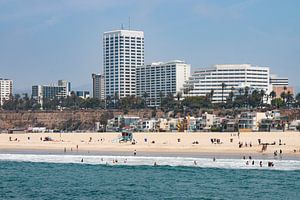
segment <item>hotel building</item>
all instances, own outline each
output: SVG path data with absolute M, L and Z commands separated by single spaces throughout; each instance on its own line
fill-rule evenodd
M 32 86 L 32 98 L 36 99 L 42 106 L 43 103 L 43 99 L 63 98 L 65 98 L 70 95 L 71 89 L 71 83 L 67 81 L 63 80 L 59 80 L 58 83 L 58 85 L 36 85 Z
M 144 34 L 142 31 L 124 30 L 116 30 L 103 33 L 103 61 L 105 85 L 105 96 L 114 96 L 116 95 L 121 98 L 127 96 L 136 95 L 136 68 L 144 65 Z
M 93 98 L 95 98 L 103 100 L 105 99 L 104 80 L 104 76 L 100 74 L 92 74 L 93 84 Z
M 185 82 L 189 78 L 190 74 L 190 65 L 183 62 L 183 61 L 176 60 L 165 63 L 153 63 L 150 65 L 141 66 L 136 68 L 136 90 L 137 96 L 143 97 L 146 92 L 148 96 L 148 100 L 147 102 L 149 106 L 160 106 L 160 93 L 162 93 L 165 97 L 169 92 L 175 96 L 177 92 L 180 92 L 180 90 L 183 86 Z
M 9 99 L 12 94 L 13 81 L 12 80 L 0 78 L 0 105 L 2 106 L 5 100 L 9 100 Z
M 267 93 L 271 93 L 270 82 L 270 78 L 269 67 L 265 67 L 253 66 L 249 64 L 220 64 L 218 65 L 214 65 L 213 67 L 196 70 L 185 84 L 183 89 L 188 89 L 188 96 L 204 96 L 208 94 L 213 90 L 214 91 L 212 99 L 215 102 L 222 102 L 222 85 L 226 84 L 223 88 L 223 101 L 225 101 L 232 89 L 244 88 L 245 87 L 253 88 L 260 91 L 263 90 Z

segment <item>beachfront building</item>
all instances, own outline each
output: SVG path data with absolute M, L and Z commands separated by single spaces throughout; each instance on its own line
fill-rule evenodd
M 157 120 L 155 119 L 141 119 L 139 122 L 139 130 L 142 131 L 154 131 L 156 127 Z
M 120 98 L 133 95 L 136 95 L 136 68 L 144 65 L 144 34 L 142 31 L 126 30 L 116 30 L 103 33 L 103 61 L 105 85 L 105 97 L 114 97 L 116 96 Z
M 191 66 L 182 61 L 178 60 L 168 62 L 164 63 L 160 62 L 142 66 L 136 68 L 136 92 L 137 96 L 146 98 L 146 103 L 147 101 L 148 106 L 155 107 L 159 106 L 161 97 L 170 94 L 174 96 L 180 91 L 184 84 L 188 79 L 190 75 L 190 70 Z
M 92 74 L 93 84 L 93 98 L 98 98 L 96 99 L 104 100 L 105 98 L 105 94 L 104 79 L 104 75 L 98 74 Z
M 9 79 L 6 79 L 0 78 L 0 106 L 2 106 L 4 102 L 4 101 L 9 100 L 9 99 L 11 96 L 12 95 L 13 81 Z
M 253 88 L 259 91 L 263 90 L 267 93 L 270 93 L 270 80 L 269 67 L 265 67 L 255 66 L 248 64 L 220 64 L 218 65 L 214 65 L 213 67 L 200 69 L 195 71 L 189 79 L 184 85 L 183 90 L 186 96 L 205 96 L 213 91 L 213 95 L 212 100 L 216 102 L 226 101 L 226 99 L 229 95 L 231 91 L 237 89 L 235 88 L 248 87 Z
M 70 95 L 71 91 L 71 83 L 65 80 L 59 80 L 58 83 L 58 85 L 36 85 L 32 86 L 32 98 L 36 100 L 42 105 L 43 103 L 43 99 L 44 99 L 65 98 Z
M 259 124 L 261 123 L 262 119 L 264 119 L 266 118 L 266 114 L 261 112 L 244 112 L 240 114 L 238 124 L 238 128 L 240 132 L 245 132 L 258 131 L 259 129 Z

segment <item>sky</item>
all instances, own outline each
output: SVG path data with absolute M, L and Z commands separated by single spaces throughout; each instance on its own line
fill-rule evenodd
M 102 73 L 102 36 L 103 32 L 121 28 L 122 23 L 125 29 L 130 25 L 131 29 L 144 31 L 145 37 L 145 63 L 178 59 L 191 64 L 192 70 L 217 64 L 230 64 L 247 63 L 260 66 L 270 66 L 271 72 L 279 75 L 289 77 L 291 85 L 300 91 L 300 80 L 299 76 L 300 68 L 300 1 L 296 0 L 157 0 L 52 0 L 0 0 L 0 78 L 8 78 L 14 80 L 14 93 L 31 92 L 32 85 L 41 84 L 56 84 L 59 79 L 69 80 L 74 90 L 92 90 L 92 84 L 91 73 Z

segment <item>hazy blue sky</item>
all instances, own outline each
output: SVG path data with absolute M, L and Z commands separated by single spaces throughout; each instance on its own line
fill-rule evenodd
M 15 93 L 25 90 L 30 91 L 33 84 L 42 84 L 55 83 L 59 79 L 71 80 L 73 88 L 91 89 L 91 74 L 102 72 L 102 32 L 120 28 L 122 23 L 127 28 L 130 15 L 132 29 L 143 30 L 145 34 L 145 62 L 164 61 L 175 59 L 181 59 L 192 65 L 192 69 L 223 63 L 251 63 L 251 64 L 271 67 L 271 71 L 280 75 L 290 77 L 290 83 L 300 89 L 299 69 L 300 57 L 300 0 L 223 0 L 180 0 L 159 1 L 155 0 L 148 1 L 134 0 L 129 1 L 121 0 L 0 0 L 0 77 L 9 78 L 14 80 Z

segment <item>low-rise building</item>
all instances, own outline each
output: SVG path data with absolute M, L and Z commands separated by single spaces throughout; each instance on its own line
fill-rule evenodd
M 76 96 L 77 96 L 83 99 L 86 99 L 90 97 L 90 92 L 88 91 L 76 91 Z
M 259 129 L 259 123 L 260 123 L 262 119 L 266 118 L 266 117 L 265 113 L 257 112 L 244 112 L 242 113 L 241 113 L 239 118 L 238 125 L 239 131 L 244 132 L 258 131 Z

